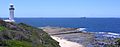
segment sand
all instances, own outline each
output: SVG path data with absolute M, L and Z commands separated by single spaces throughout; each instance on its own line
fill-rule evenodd
M 58 41 L 60 46 L 63 47 L 84 47 L 84 46 L 74 42 L 68 41 L 64 39 L 58 38 L 60 37 L 51 36 L 54 40 Z

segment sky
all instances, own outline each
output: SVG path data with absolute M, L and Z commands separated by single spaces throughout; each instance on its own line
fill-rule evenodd
M 15 5 L 15 17 L 38 17 L 36 18 L 41 17 L 120 17 L 120 0 L 0 0 L 0 17 L 9 17 L 9 4 L 12 3 Z

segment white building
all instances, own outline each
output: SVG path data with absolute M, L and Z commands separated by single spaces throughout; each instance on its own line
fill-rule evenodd
M 9 7 L 10 15 L 9 19 L 3 21 L 10 22 L 15 22 L 14 17 L 14 11 L 15 9 L 13 4 L 10 4 L 10 9 Z

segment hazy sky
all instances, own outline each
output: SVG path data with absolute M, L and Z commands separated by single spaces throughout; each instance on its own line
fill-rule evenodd
M 10 2 L 12 2 L 15 6 L 15 10 L 16 8 L 15 13 L 15 17 L 120 17 L 120 0 L 0 0 L 0 17 L 8 17 L 9 15 L 9 8 L 8 10 L 9 6 Z

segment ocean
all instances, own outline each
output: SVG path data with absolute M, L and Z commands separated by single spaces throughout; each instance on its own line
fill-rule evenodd
M 109 32 L 116 33 L 120 33 L 120 18 L 15 18 L 15 21 L 18 23 L 22 23 L 20 22 L 24 23 L 37 27 L 51 26 L 54 27 L 60 27 L 75 28 L 86 28 L 86 31 L 93 32 Z
M 83 37 L 81 36 L 79 35 L 81 34 L 73 34 L 71 35 L 70 33 L 70 37 L 68 34 L 66 35 L 61 36 L 68 40 L 74 42 L 78 43 L 79 44 L 85 44 L 82 42 L 85 42 L 86 46 L 87 47 L 94 47 L 94 45 L 92 44 L 98 45 L 101 47 L 105 46 L 103 45 L 105 44 L 114 43 L 113 40 L 117 39 L 115 38 L 120 38 L 120 18 L 15 18 L 16 23 L 25 23 L 35 27 L 46 27 L 44 26 L 58 27 L 73 28 L 85 28 L 85 31 L 91 33 L 95 35 L 92 35 L 96 38 L 93 38 L 97 41 L 94 42 L 94 40 L 91 44 L 91 42 L 88 43 L 88 41 L 86 45 L 86 43 L 83 39 L 84 36 L 85 37 L 84 35 Z M 106 40 L 108 41 L 109 39 L 109 42 L 104 41 Z M 82 39 L 81 39 L 79 38 L 83 38 Z

